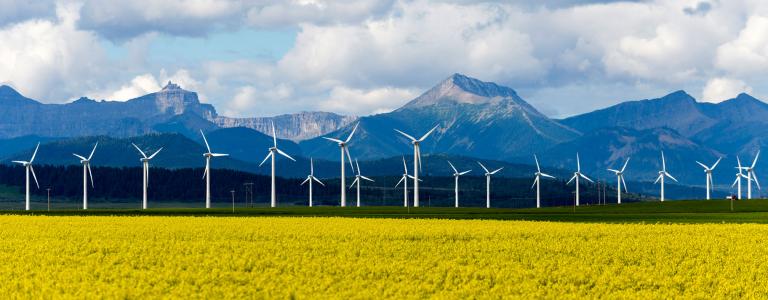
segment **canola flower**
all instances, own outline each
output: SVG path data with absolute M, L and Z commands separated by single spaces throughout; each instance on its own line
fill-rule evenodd
M 768 278 L 768 225 L 745 224 L 587 224 L 514 221 L 312 218 L 137 217 L 92 217 L 0 216 L 0 294 L 5 298 L 222 298 L 447 298 L 451 299 L 486 298 L 766 298 L 768 293 L 765 282 Z

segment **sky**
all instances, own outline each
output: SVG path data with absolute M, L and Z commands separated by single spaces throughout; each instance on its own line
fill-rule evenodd
M 281 0 L 165 0 L 89 1 L 63 0 L 0 0 L 0 84 L 10 85 L 28 97 L 47 103 L 65 103 L 81 97 L 123 101 L 161 89 L 169 80 L 199 94 L 202 102 L 214 104 L 220 114 L 235 117 L 265 116 L 315 110 L 354 115 L 365 115 L 386 112 L 401 106 L 455 72 L 508 86 L 546 115 L 559 118 L 587 112 L 624 101 L 659 97 L 682 88 L 700 101 L 719 102 L 745 92 L 768 101 L 768 1 L 683 0 L 629 1 L 513 1 Z

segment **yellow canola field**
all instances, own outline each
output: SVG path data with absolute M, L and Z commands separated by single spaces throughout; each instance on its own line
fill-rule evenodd
M 768 298 L 768 225 L 735 225 L 717 224 L 695 225 L 591 224 L 508 221 L 319 218 L 133 217 L 78 217 L 0 216 L 0 294 L 5 298 L 275 298 L 528 298 L 678 298 Z

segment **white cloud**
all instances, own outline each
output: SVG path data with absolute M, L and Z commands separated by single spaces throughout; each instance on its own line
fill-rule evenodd
M 737 79 L 725 78 L 712 78 L 707 83 L 702 92 L 702 97 L 704 101 L 716 103 L 733 98 L 740 93 L 752 93 L 752 88 L 742 81 Z
M 745 75 L 748 74 L 763 73 L 768 66 L 768 17 L 760 16 L 751 16 L 745 26 L 740 32 L 737 38 L 719 47 L 717 51 L 716 63 L 719 68 L 733 73 Z
M 322 110 L 335 112 L 352 115 L 357 115 L 381 113 L 393 110 L 401 106 L 418 95 L 419 91 L 387 87 L 369 90 L 355 89 L 339 86 L 332 89 L 328 98 L 320 102 L 318 107 Z M 371 112 L 372 107 L 378 108 Z
M 395 0 L 336 0 L 332 1 L 314 0 L 287 0 L 285 1 L 275 1 L 253 7 L 248 10 L 247 17 L 249 25 L 262 28 L 283 27 L 292 27 L 302 23 L 324 24 L 355 23 L 389 12 Z

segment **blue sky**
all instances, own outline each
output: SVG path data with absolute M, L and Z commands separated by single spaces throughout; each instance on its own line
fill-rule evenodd
M 122 101 L 160 89 L 169 79 L 200 94 L 202 101 L 214 104 L 220 113 L 231 116 L 264 116 L 308 110 L 320 110 L 359 115 L 383 112 L 397 108 L 451 74 L 460 73 L 512 87 L 542 112 L 553 117 L 565 117 L 628 100 L 654 98 L 682 88 L 701 101 L 718 102 L 746 91 L 760 98 L 767 97 L 768 39 L 768 6 L 764 1 L 682 0 L 622 1 L 553 1 L 287 0 L 211 0 L 123 1 L 45 0 L 29 3 L 19 0 L 0 0 L 0 41 L 0 83 L 9 84 L 30 97 L 49 103 L 69 102 L 81 96 Z

